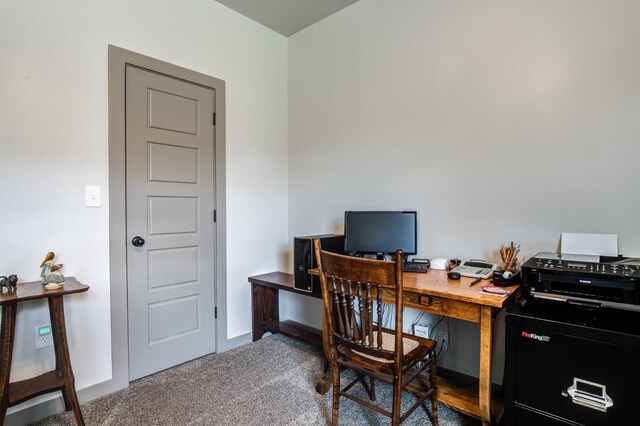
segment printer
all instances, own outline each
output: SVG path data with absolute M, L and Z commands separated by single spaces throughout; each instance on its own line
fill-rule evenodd
M 524 295 L 532 300 L 560 302 L 583 307 L 620 309 L 640 312 L 640 259 L 636 258 L 575 255 L 542 252 L 536 255 L 525 262 L 522 267 Z
M 546 253 L 539 253 L 521 265 L 523 283 L 521 289 L 524 296 L 508 310 L 506 317 L 505 370 L 504 384 L 505 394 L 505 426 L 570 425 L 601 426 L 638 424 L 637 384 L 640 377 L 640 259 Z

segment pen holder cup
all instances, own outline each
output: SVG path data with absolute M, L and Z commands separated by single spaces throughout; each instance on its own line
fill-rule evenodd
M 506 271 L 499 270 L 501 271 L 494 271 L 492 278 L 492 284 L 499 286 L 505 286 L 518 285 L 522 283 L 522 275 L 521 271 L 517 271 L 507 278 L 506 279 L 503 275 Z

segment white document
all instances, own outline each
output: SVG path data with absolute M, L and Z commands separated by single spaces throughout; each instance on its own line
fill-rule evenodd
M 561 240 L 561 254 L 577 254 L 603 256 L 618 256 L 618 236 L 615 234 L 596 234 L 574 233 L 562 233 Z

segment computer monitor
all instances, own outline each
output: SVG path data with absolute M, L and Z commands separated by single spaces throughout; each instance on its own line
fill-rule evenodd
M 415 211 L 346 211 L 344 224 L 345 244 L 345 252 L 352 255 L 373 254 L 380 256 L 385 254 L 394 253 L 399 249 L 403 250 L 404 255 L 417 254 L 417 215 Z

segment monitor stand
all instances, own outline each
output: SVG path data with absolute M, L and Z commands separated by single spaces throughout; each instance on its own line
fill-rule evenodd
M 385 260 L 385 254 L 381 253 L 377 253 L 376 256 L 376 260 Z M 404 254 L 403 257 L 403 262 L 408 262 L 408 256 L 410 255 Z M 395 262 L 395 259 L 391 259 L 394 260 Z

